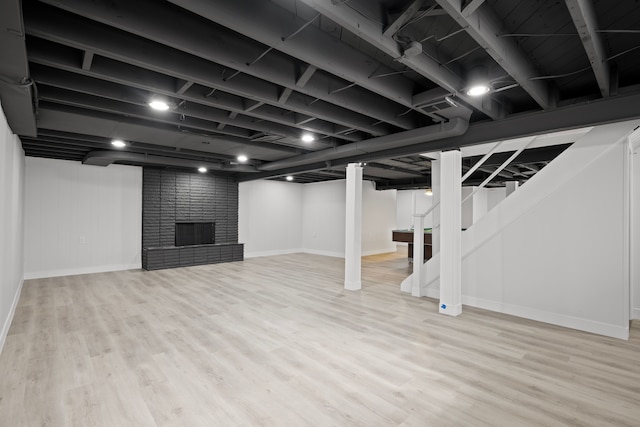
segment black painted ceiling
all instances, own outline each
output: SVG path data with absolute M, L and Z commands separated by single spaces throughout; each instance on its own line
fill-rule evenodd
M 124 163 L 194 168 L 201 164 L 219 172 L 233 174 L 241 181 L 261 178 L 282 179 L 288 174 L 301 183 L 343 178 L 345 163 L 366 162 L 364 174 L 381 188 L 413 188 L 429 186 L 430 162 L 421 153 L 640 117 L 640 7 L 636 1 L 575 0 L 416 0 L 93 0 L 6 0 L 0 7 L 1 36 L 0 97 L 12 129 L 21 136 L 26 155 L 81 161 L 91 164 Z M 554 148 L 525 150 L 493 183 L 508 180 L 525 181 L 567 146 L 559 145 Z M 475 74 L 481 75 L 490 83 L 491 92 L 476 99 L 465 93 Z M 501 162 L 497 154 L 467 182 L 478 183 Z M 149 109 L 148 101 L 163 97 L 172 107 L 164 113 Z M 117 150 L 109 144 L 114 137 L 126 141 L 127 147 Z M 305 131 L 316 136 L 311 144 L 300 140 Z M 244 165 L 235 159 L 242 153 L 250 158 Z M 467 158 L 466 168 L 477 158 Z

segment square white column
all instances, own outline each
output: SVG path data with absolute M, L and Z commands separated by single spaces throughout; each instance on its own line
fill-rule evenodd
M 344 288 L 347 290 L 361 290 L 361 271 L 362 209 L 362 167 L 358 164 L 348 164 L 346 171 L 346 210 L 345 233 L 345 277 Z
M 509 195 L 517 190 L 519 186 L 519 182 L 517 181 L 509 181 L 507 182 L 506 183 L 506 196 L 510 196 Z
M 462 312 L 461 293 L 461 155 L 460 151 L 453 150 L 440 153 L 440 278 L 440 297 L 439 312 L 445 314 L 456 316 Z
M 441 193 L 440 178 L 440 162 L 437 158 L 431 161 L 431 178 L 432 200 L 432 206 L 440 202 Z M 436 253 L 439 253 L 440 247 L 440 209 L 436 208 L 432 213 L 432 254 L 434 257 Z

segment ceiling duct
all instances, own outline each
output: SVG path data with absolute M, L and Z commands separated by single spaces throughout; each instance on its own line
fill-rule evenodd
M 344 157 L 362 155 L 373 152 L 391 149 L 413 144 L 422 143 L 461 135 L 466 132 L 469 126 L 468 121 L 460 118 L 454 118 L 449 121 L 430 126 L 370 139 L 365 141 L 353 143 L 301 155 L 287 159 L 270 162 L 259 166 L 259 170 L 271 171 L 288 167 L 298 166 L 317 162 L 328 161 Z
M 101 166 L 107 166 L 113 163 L 120 162 L 132 163 L 139 165 L 148 165 L 169 166 L 196 169 L 200 167 L 205 167 L 210 170 L 218 170 L 230 172 L 257 172 L 256 168 L 250 165 L 233 165 L 229 166 L 218 163 L 213 163 L 204 161 L 185 159 L 154 155 L 150 155 L 139 153 L 108 151 L 92 151 L 87 154 L 82 162 L 83 164 Z

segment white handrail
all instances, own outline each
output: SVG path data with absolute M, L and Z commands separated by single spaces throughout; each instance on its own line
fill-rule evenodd
M 470 175 L 478 169 L 481 165 L 485 163 L 487 159 L 491 156 L 504 141 L 504 140 L 497 143 L 475 164 L 465 173 L 461 179 L 461 183 L 465 181 Z
M 426 272 L 425 265 L 423 261 L 424 251 L 424 218 L 433 211 L 440 205 L 440 200 L 422 214 L 413 213 L 414 221 L 413 228 L 414 236 L 413 241 L 414 245 L 413 252 L 413 276 L 411 284 L 411 292 L 412 296 L 422 296 L 421 286 Z M 463 204 L 494 178 L 499 173 L 506 167 L 523 151 L 536 139 L 532 137 L 528 142 L 516 151 L 473 191 L 466 197 L 462 200 L 461 204 Z M 463 176 L 461 181 L 463 181 L 482 165 L 501 144 L 501 140 Z M 434 225 L 432 231 L 438 226 Z
M 469 176 L 485 163 L 488 158 L 495 152 L 504 141 L 504 140 L 498 142 L 477 162 L 466 172 L 461 179 L 461 183 L 465 181 Z M 429 209 L 421 214 L 413 214 L 414 217 L 418 216 L 425 217 L 430 213 L 437 207 L 439 206 L 439 201 Z
M 417 213 L 413 214 L 413 217 L 425 217 L 430 213 L 437 207 L 439 206 L 440 202 L 438 201 L 430 208 L 426 211 L 424 213 L 420 214 Z
M 485 187 L 487 183 L 488 183 L 496 176 L 505 168 L 523 151 L 536 139 L 532 138 L 523 146 L 516 151 L 487 178 L 466 197 L 462 200 L 461 204 L 463 204 L 470 198 L 474 195 L 481 189 Z

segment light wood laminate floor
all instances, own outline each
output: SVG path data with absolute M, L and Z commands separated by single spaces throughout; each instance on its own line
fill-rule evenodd
M 243 262 L 149 272 L 130 271 L 26 281 L 0 362 L 0 425 L 4 427 L 37 426 L 264 426 L 640 426 L 640 328 L 635 325 L 627 342 L 466 307 L 457 319 L 437 314 L 437 301 L 399 293 L 399 283 L 410 271 L 404 254 L 369 257 L 363 259 L 363 291 L 343 291 L 343 260 L 303 253 L 250 259 Z

